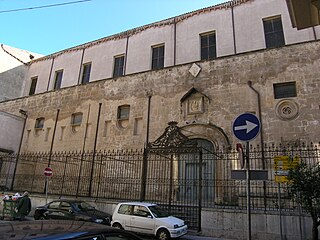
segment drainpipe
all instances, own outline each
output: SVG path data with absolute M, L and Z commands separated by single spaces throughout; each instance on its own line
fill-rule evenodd
M 58 109 L 57 112 L 55 122 L 53 133 L 51 144 L 50 148 L 49 157 L 48 167 L 50 167 L 51 162 L 51 158 L 52 152 L 54 141 L 56 131 L 57 123 L 59 115 L 60 109 Z
M 146 144 L 144 145 L 148 146 L 149 142 L 149 138 L 150 124 L 150 108 L 152 95 L 150 94 L 148 97 L 148 103 L 147 118 L 147 125 L 146 140 Z
M 53 67 L 55 58 L 53 56 L 51 65 L 50 69 L 48 82 L 47 87 L 47 91 L 49 91 L 50 83 L 50 81 L 52 74 Z
M 317 36 L 314 25 L 312 28 L 313 30 L 314 40 L 317 40 Z
M 21 137 L 21 138 L 18 151 L 17 153 L 15 167 L 14 166 L 13 180 L 11 184 L 11 185 L 10 189 L 12 190 L 13 189 L 15 177 L 18 163 L 21 150 L 23 138 L 24 137 L 24 133 L 27 119 L 28 117 L 27 112 L 21 109 L 20 108 L 20 113 L 25 116 L 23 126 Z
M 258 106 L 258 115 L 260 122 L 261 127 L 260 132 L 260 142 L 261 146 L 262 160 L 262 165 L 263 169 L 265 169 L 265 165 L 264 148 L 263 130 L 262 118 L 261 109 L 261 105 L 260 94 L 257 90 L 253 88 L 252 83 L 252 81 L 248 81 L 247 83 L 250 88 L 257 94 Z M 263 181 L 263 186 L 264 200 L 264 204 L 265 210 L 267 206 L 266 189 L 266 181 Z
M 148 153 L 149 137 L 150 119 L 150 110 L 151 100 L 152 94 L 148 94 L 148 102 L 147 121 L 147 126 L 146 139 L 144 151 L 143 156 L 143 160 L 142 171 L 141 180 L 140 197 L 140 201 L 144 201 L 145 200 L 146 190 L 147 169 L 148 167 Z
M 88 129 L 89 122 L 90 110 L 91 105 L 89 104 L 87 115 L 87 118 L 85 128 L 84 138 L 83 140 L 82 153 L 84 153 L 85 149 L 86 142 Z
M 252 81 L 248 81 L 247 83 L 250 88 L 257 94 L 258 106 L 258 116 L 260 121 L 261 127 L 260 141 L 262 154 L 262 159 L 263 169 L 265 169 L 265 165 L 264 150 L 264 144 L 263 133 L 263 129 L 261 109 L 261 105 L 260 94 L 257 90 L 253 88 L 252 83 Z
M 174 53 L 173 60 L 173 64 L 175 67 L 176 63 L 176 17 L 174 17 L 174 50 L 173 55 Z
M 102 103 L 99 103 L 99 107 L 97 119 L 96 129 L 94 145 L 93 151 L 93 155 L 91 171 L 90 177 L 89 194 L 89 196 L 91 196 L 92 186 L 92 181 L 93 175 L 94 165 L 96 150 L 98 135 L 99 129 L 99 125 L 101 110 Z
M 124 62 L 123 71 L 123 75 L 126 75 L 127 58 L 128 53 L 129 39 L 129 32 L 127 35 L 126 42 L 125 51 Z
M 80 84 L 81 80 L 81 76 L 82 66 L 84 57 L 85 47 L 82 51 L 82 54 L 80 62 L 79 71 L 78 80 L 78 84 Z
M 232 22 L 233 36 L 233 40 L 234 50 L 234 54 L 235 54 L 237 53 L 236 44 L 235 32 L 235 28 L 234 13 L 234 9 L 232 5 L 231 7 Z

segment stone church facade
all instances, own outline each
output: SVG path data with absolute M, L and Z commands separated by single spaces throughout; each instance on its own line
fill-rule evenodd
M 169 121 L 176 121 L 187 136 L 208 140 L 216 147 L 231 147 L 237 142 L 232 132 L 232 123 L 237 116 L 245 112 L 255 113 L 261 119 L 262 129 L 262 140 L 256 139 L 257 143 L 282 143 L 314 142 L 318 140 L 319 110 L 319 59 L 318 55 L 320 28 L 315 27 L 299 31 L 291 27 L 285 1 L 238 0 L 207 8 L 141 27 L 72 48 L 32 61 L 27 69 L 23 96 L 15 100 L 1 102 L 0 107 L 1 111 L 21 117 L 21 111 L 26 119 L 20 152 L 87 150 L 101 150 L 113 148 L 140 148 L 159 137 Z M 15 129 L 14 121 L 5 121 L 4 128 Z
M 97 81 L 88 84 L 64 88 L 57 91 L 52 91 L 1 103 L 1 110 L 8 112 L 14 112 L 20 109 L 26 110 L 28 114 L 26 120 L 21 152 L 55 151 L 93 150 L 96 141 L 96 150 L 131 148 L 141 148 L 146 145 L 146 140 L 153 141 L 160 136 L 170 121 L 176 121 L 184 134 L 193 138 L 202 138 L 208 140 L 216 147 L 229 147 L 237 142 L 232 132 L 232 123 L 237 116 L 245 112 L 259 114 L 258 92 L 260 97 L 262 130 L 265 143 L 281 143 L 316 142 L 319 135 L 319 60 L 318 51 L 320 43 L 315 41 L 285 47 L 241 54 L 214 60 L 186 64 L 155 71 L 134 74 L 115 79 Z M 296 93 L 295 97 L 275 99 L 274 90 L 276 84 L 289 82 L 295 84 Z M 201 69 L 196 77 L 191 73 L 193 68 Z M 128 113 L 123 119 L 119 115 L 121 111 Z M 72 122 L 79 114 L 79 122 Z
M 162 197 L 167 196 L 173 201 L 185 201 L 189 204 L 197 204 L 200 188 L 207 197 L 208 207 L 218 204 L 240 204 L 244 191 L 239 182 L 226 186 L 230 181 L 230 170 L 239 167 L 237 156 L 228 153 L 239 141 L 233 134 L 232 125 L 237 116 L 247 112 L 255 114 L 261 121 L 261 133 L 251 143 L 255 145 L 301 145 L 305 143 L 319 144 L 320 94 L 320 55 L 320 26 L 299 30 L 292 27 L 285 0 L 235 0 L 154 23 L 68 49 L 31 61 L 25 74 L 24 91 L 20 98 L 0 102 L 0 110 L 6 117 L 0 117 L 0 142 L 0 149 L 7 149 L 23 155 L 37 153 L 39 162 L 28 163 L 29 158 L 22 159 L 14 171 L 21 176 L 19 184 L 43 189 L 43 168 L 47 166 L 53 153 L 66 152 L 68 156 L 61 162 L 57 153 L 55 169 L 60 174 L 69 173 L 68 180 L 59 175 L 50 183 L 57 193 L 83 192 L 83 196 L 106 198 L 117 190 L 122 195 L 124 187 L 112 184 L 128 183 L 127 173 L 135 177 L 135 186 L 131 181 L 125 187 L 140 196 L 156 193 Z M 111 158 L 107 155 L 96 160 L 94 154 L 86 160 L 87 168 L 82 166 L 83 155 L 76 153 L 74 159 L 69 153 L 73 151 L 95 153 L 101 151 L 115 150 L 142 149 L 159 138 L 170 123 L 172 127 L 175 121 L 182 134 L 205 148 L 207 152 L 203 160 L 207 165 L 191 162 L 198 158 L 191 154 L 168 157 L 154 154 L 147 160 L 158 162 L 163 171 L 157 171 L 150 164 L 148 173 L 141 171 L 149 166 L 145 165 L 144 153 L 139 155 L 139 160 L 128 157 L 129 161 L 123 161 L 124 157 L 108 163 Z M 273 200 L 276 192 L 273 171 L 269 171 L 268 191 L 264 188 L 263 194 Z M 170 173 L 173 184 L 166 185 L 171 191 L 155 191 L 162 183 L 168 181 Z M 27 168 L 36 175 L 31 185 L 23 177 Z M 195 188 L 200 181 L 203 169 L 203 179 L 209 183 L 204 187 Z M 217 149 L 228 157 L 219 159 L 213 154 Z M 8 139 L 14 139 L 22 144 L 10 145 Z M 267 167 L 272 168 L 272 157 L 270 153 Z M 151 174 L 160 177 L 148 183 Z M 110 173 L 114 168 L 118 170 L 110 179 Z M 171 198 L 178 190 L 184 193 Z M 98 191 L 102 186 L 109 190 Z M 299 229 L 296 225 L 289 228 Z M 319 156 L 312 157 L 318 161 Z

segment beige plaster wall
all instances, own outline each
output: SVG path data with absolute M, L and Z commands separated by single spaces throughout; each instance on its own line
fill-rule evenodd
M 249 88 L 247 82 L 252 80 L 252 86 L 260 93 L 262 114 L 263 134 L 266 143 L 294 142 L 319 142 L 319 104 L 320 100 L 319 89 L 319 67 L 320 59 L 317 53 L 320 47 L 320 41 L 294 45 L 278 49 L 273 49 L 227 57 L 216 60 L 196 63 L 202 68 L 199 75 L 195 77 L 188 72 L 192 64 L 135 74 L 114 80 L 105 80 L 63 89 L 6 102 L 0 104 L 0 109 L 15 114 L 21 107 L 28 112 L 28 118 L 22 146 L 22 151 L 49 151 L 53 138 L 53 151 L 83 150 L 93 150 L 94 142 L 97 135 L 97 149 L 130 148 L 140 148 L 144 146 L 147 136 L 147 124 L 148 102 L 150 96 L 150 123 L 149 140 L 154 141 L 162 134 L 169 121 L 177 121 L 180 127 L 188 126 L 192 130 L 193 125 L 207 126 L 208 130 L 214 125 L 225 134 L 227 139 L 216 141 L 214 136 L 211 141 L 221 145 L 225 144 L 228 139 L 232 145 L 238 141 L 232 134 L 232 123 L 238 115 L 248 111 L 258 114 L 257 94 Z M 180 101 L 193 86 L 198 92 L 199 96 L 205 96 L 203 111 L 189 115 L 184 111 L 187 107 L 188 99 L 195 95 L 188 96 L 184 102 Z M 274 99 L 273 84 L 296 81 L 297 91 L 297 97 L 286 99 Z M 294 119 L 284 120 L 279 117 L 277 107 L 282 101 L 289 101 L 297 106 L 297 115 Z M 117 120 L 117 108 L 122 105 L 130 105 L 130 117 L 127 127 L 120 127 Z M 77 112 L 83 112 L 83 121 L 76 131 L 72 131 L 71 122 L 71 115 Z M 34 129 L 35 120 L 40 117 L 45 117 L 45 125 L 42 131 Z M 55 136 L 53 137 L 53 130 L 59 108 L 59 112 Z M 259 137 L 252 143 L 259 143 Z M 100 116 L 98 119 L 100 103 Z
M 32 63 L 26 77 L 24 94 L 27 95 L 30 87 L 30 77 L 39 76 L 39 80 L 36 93 L 47 91 L 48 79 L 50 78 L 49 90 L 53 90 L 55 71 L 64 69 L 62 87 L 78 85 L 81 74 L 81 67 L 83 63 L 92 62 L 90 82 L 112 78 L 114 63 L 114 55 L 125 54 L 127 49 L 126 64 L 125 71 L 127 75 L 151 70 L 152 45 L 165 44 L 165 67 L 194 62 L 200 60 L 200 34 L 212 31 L 216 31 L 217 43 L 217 58 L 235 54 L 265 49 L 265 40 L 262 19 L 281 15 L 285 39 L 287 45 L 319 39 L 320 35 L 319 27 L 305 29 L 299 31 L 292 27 L 285 0 L 254 0 L 229 8 L 222 7 L 209 11 L 199 10 L 186 19 L 183 15 L 171 19 L 148 25 L 117 35 L 95 41 L 48 56 L 42 60 Z M 53 56 L 52 72 L 50 77 L 51 65 Z

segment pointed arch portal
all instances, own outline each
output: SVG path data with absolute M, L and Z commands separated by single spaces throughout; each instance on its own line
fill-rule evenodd
M 161 136 L 153 142 L 148 144 L 146 151 L 142 181 L 142 190 L 141 200 L 157 202 L 163 206 L 167 207 L 169 212 L 177 216 L 183 216 L 188 225 L 192 228 L 200 230 L 201 222 L 201 209 L 203 202 L 215 202 L 215 198 L 214 187 L 209 185 L 214 182 L 215 174 L 216 155 L 214 154 L 215 146 L 210 140 L 195 135 L 190 138 L 182 133 L 182 129 L 178 127 L 176 122 L 170 122 L 169 125 Z

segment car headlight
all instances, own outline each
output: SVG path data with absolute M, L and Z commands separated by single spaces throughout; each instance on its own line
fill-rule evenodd
M 103 221 L 103 219 L 95 219 L 94 222 L 97 223 L 102 223 Z
M 174 226 L 175 230 L 177 228 L 179 228 L 179 226 L 180 225 L 176 224 Z

